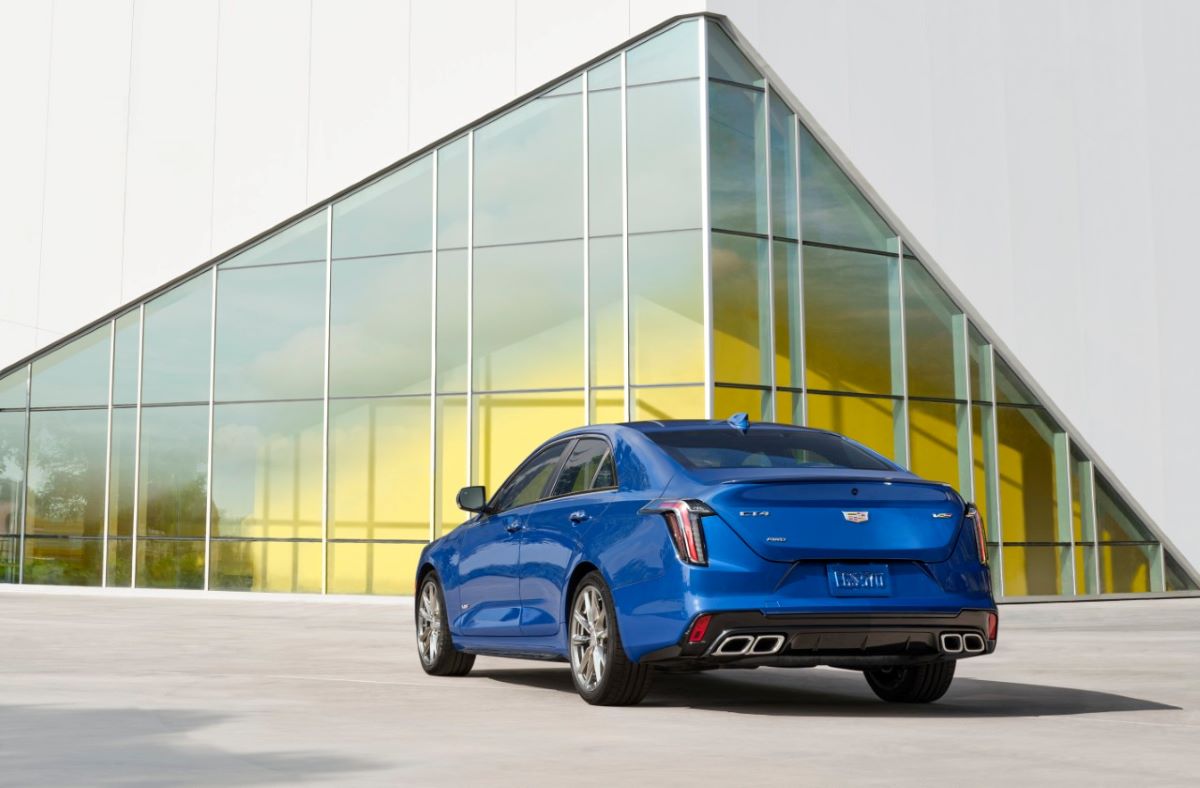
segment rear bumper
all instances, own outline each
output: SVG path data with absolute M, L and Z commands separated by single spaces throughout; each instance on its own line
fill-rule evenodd
M 852 614 L 788 614 L 768 615 L 758 611 L 730 611 L 713 613 L 704 638 L 696 643 L 689 642 L 686 631 L 678 643 L 646 654 L 639 661 L 666 667 L 747 667 L 758 666 L 803 667 L 822 665 L 851 668 L 915 664 L 984 655 L 995 651 L 996 639 L 988 639 L 988 615 L 996 610 L 971 609 L 953 613 L 921 612 Z M 745 652 L 740 648 L 749 641 Z

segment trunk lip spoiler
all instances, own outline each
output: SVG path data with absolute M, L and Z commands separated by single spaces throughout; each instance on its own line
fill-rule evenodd
M 848 483 L 877 483 L 890 484 L 894 483 L 922 485 L 941 488 L 954 489 L 950 483 L 923 479 L 913 476 L 882 477 L 858 476 L 821 477 L 809 478 L 790 476 L 773 476 L 771 477 L 744 477 L 725 480 L 720 482 L 721 486 L 744 484 L 825 484 Z

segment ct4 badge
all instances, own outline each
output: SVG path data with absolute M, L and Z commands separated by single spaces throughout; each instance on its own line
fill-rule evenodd
M 765 510 L 751 510 L 747 511 L 739 511 L 739 517 L 765 517 L 770 516 L 770 512 Z

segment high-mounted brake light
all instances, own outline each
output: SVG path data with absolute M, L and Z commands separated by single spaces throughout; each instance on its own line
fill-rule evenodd
M 988 558 L 985 537 L 985 530 L 982 517 L 978 510 L 974 504 L 967 504 L 966 517 L 973 521 L 978 551 L 978 557 L 981 564 L 988 565 Z
M 714 514 L 713 510 L 702 502 L 695 500 L 659 500 L 651 503 L 640 511 L 644 514 L 659 514 L 664 518 L 678 557 L 686 563 L 705 567 L 708 563 L 706 544 L 701 518 Z

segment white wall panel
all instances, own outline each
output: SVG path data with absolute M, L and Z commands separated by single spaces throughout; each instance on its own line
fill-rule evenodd
M 594 56 L 621 43 L 630 36 L 628 21 L 628 3 L 624 0 L 593 0 L 589 2 L 562 2 L 558 0 L 516 0 L 516 73 L 515 92 L 519 94 L 534 89 L 547 80 L 577 66 L 585 58 Z

